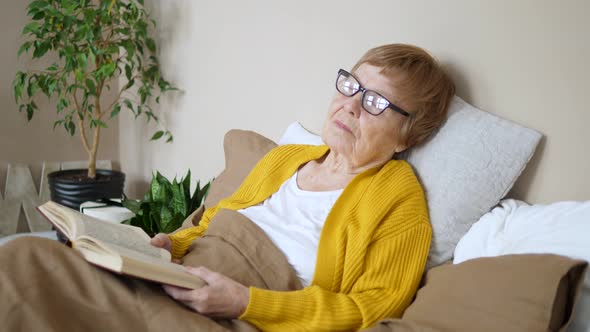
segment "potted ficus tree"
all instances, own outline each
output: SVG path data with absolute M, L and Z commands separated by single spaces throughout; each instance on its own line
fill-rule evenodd
M 58 116 L 53 128 L 62 127 L 70 136 L 78 133 L 88 157 L 88 169 L 61 171 L 49 175 L 52 199 L 76 209 L 82 201 L 100 198 L 122 197 L 124 175 L 119 172 L 96 169 L 96 160 L 102 130 L 108 127 L 107 122 L 117 116 L 121 110 L 126 109 L 134 113 L 135 117 L 144 116 L 147 121 L 159 121 L 152 108 L 152 98 L 159 104 L 160 94 L 176 89 L 162 77 L 156 54 L 156 43 L 150 36 L 150 25 L 155 28 L 155 21 L 150 19 L 142 0 L 36 0 L 29 3 L 27 15 L 32 19 L 21 32 L 28 38 L 18 50 L 19 57 L 22 53 L 30 53 L 33 59 L 58 60 L 41 70 L 18 71 L 13 83 L 15 97 L 19 106 L 18 111 L 26 114 L 27 120 L 31 120 L 38 109 L 35 99 L 43 94 L 52 99 Z M 164 139 L 168 142 L 172 140 L 172 134 L 166 130 L 159 130 L 152 136 L 152 140 Z

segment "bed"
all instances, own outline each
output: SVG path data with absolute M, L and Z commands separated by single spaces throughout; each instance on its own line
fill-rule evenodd
M 567 202 L 532 206 L 520 201 L 505 198 L 533 156 L 542 136 L 539 132 L 480 110 L 455 96 L 448 118 L 442 128 L 424 145 L 400 156 L 413 166 L 426 192 L 434 235 L 426 271 L 415 299 L 401 318 L 381 320 L 371 331 L 562 331 L 587 331 L 590 314 L 589 278 L 584 279 L 590 254 L 590 246 L 585 243 L 584 235 L 590 231 L 590 202 Z M 204 207 L 211 206 L 234 191 L 259 159 L 278 144 L 322 144 L 321 139 L 296 122 L 288 127 L 277 143 L 255 132 L 246 130 L 230 130 L 224 137 L 225 169 L 216 177 Z M 183 228 L 198 224 L 202 208 L 186 219 Z M 216 270 L 223 273 L 223 265 L 217 265 Z

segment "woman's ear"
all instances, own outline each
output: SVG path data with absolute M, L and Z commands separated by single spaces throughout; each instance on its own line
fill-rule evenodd
M 408 147 L 404 144 L 399 144 L 395 149 L 395 153 L 400 153 L 406 150 L 407 148 Z

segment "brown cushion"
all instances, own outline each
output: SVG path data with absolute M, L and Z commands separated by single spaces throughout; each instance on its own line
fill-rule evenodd
M 224 138 L 225 168 L 214 180 L 209 193 L 204 203 L 206 208 L 216 205 L 218 201 L 229 196 L 236 190 L 259 160 L 277 145 L 274 141 L 252 131 L 233 129 L 226 133 Z
M 456 265 L 450 264 L 437 267 L 428 271 L 425 277 L 425 284 L 418 292 L 414 301 L 407 309 L 401 319 L 390 319 L 382 321 L 369 331 L 393 331 L 397 332 L 420 331 L 513 331 L 523 332 L 532 331 L 557 331 L 563 329 L 569 322 L 588 262 L 550 254 L 523 254 L 473 259 Z
M 184 220 L 182 226 L 176 231 L 198 225 L 204 211 L 203 207 L 207 208 L 216 205 L 218 201 L 229 196 L 238 188 L 250 171 L 262 157 L 272 149 L 278 145 L 275 142 L 257 133 L 250 131 L 236 129 L 232 129 L 224 135 L 225 169 L 213 180 L 209 193 L 204 202 L 203 206 L 196 210 Z

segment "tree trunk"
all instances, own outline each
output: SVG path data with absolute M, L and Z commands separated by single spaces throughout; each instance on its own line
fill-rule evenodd
M 88 177 L 92 179 L 96 179 L 96 158 L 99 144 L 100 136 L 100 126 L 97 126 L 94 131 L 93 144 L 91 151 L 89 153 L 88 173 Z
M 89 153 L 88 170 L 88 177 L 92 179 L 96 178 L 96 151 Z

